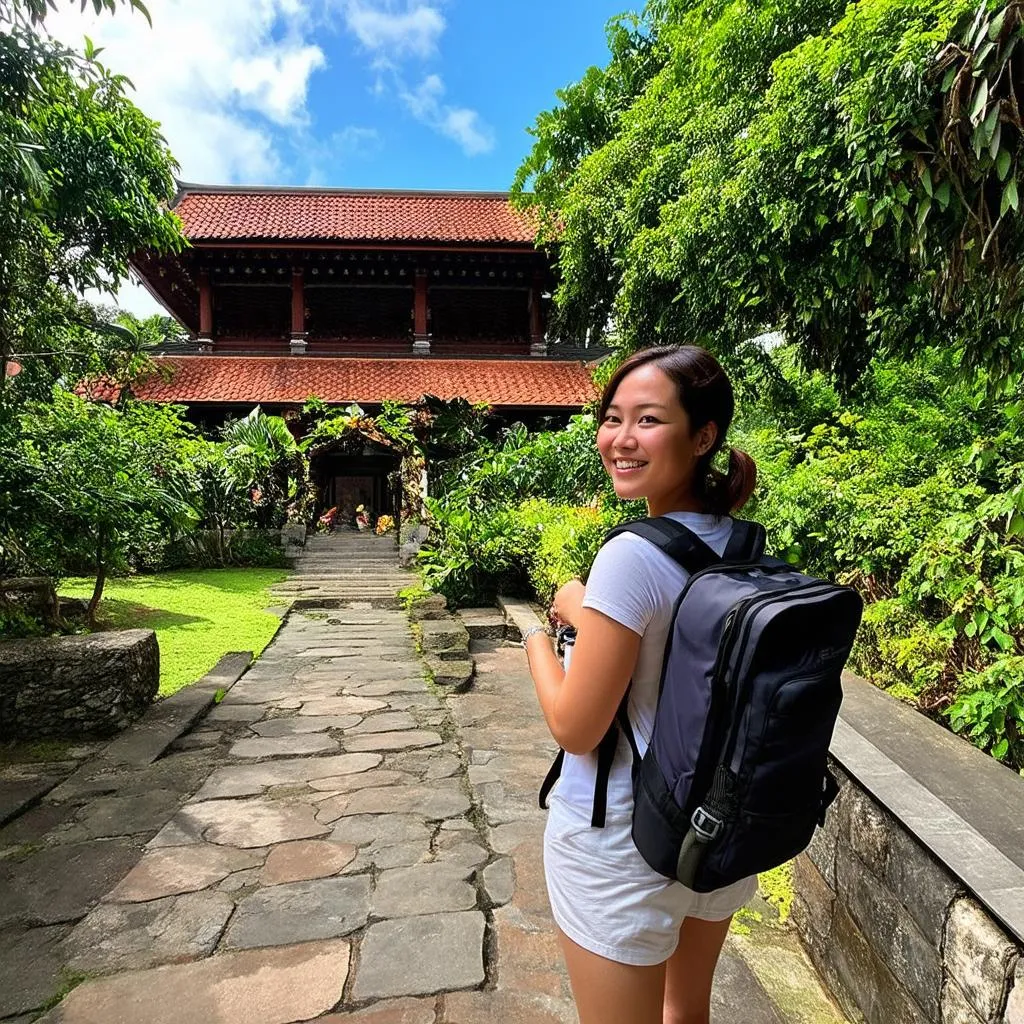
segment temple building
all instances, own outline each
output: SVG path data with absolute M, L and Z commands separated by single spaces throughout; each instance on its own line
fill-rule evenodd
M 138 253 L 132 265 L 149 292 L 190 332 L 189 351 L 157 357 L 160 372 L 133 386 L 139 399 L 185 404 L 193 419 L 210 427 L 260 406 L 268 413 L 287 414 L 314 396 L 331 405 L 358 404 L 371 414 L 388 399 L 414 405 L 426 395 L 488 404 L 500 417 L 534 424 L 574 413 L 594 397 L 586 361 L 599 354 L 563 346 L 547 335 L 547 311 L 555 281 L 550 258 L 535 246 L 531 219 L 511 207 L 505 193 L 431 192 L 181 185 L 174 205 L 190 245 L 177 254 Z M 385 507 L 386 478 L 395 470 L 386 454 L 366 451 L 361 457 L 339 456 L 325 472 L 325 502 L 358 486 L 371 491 L 377 509 Z

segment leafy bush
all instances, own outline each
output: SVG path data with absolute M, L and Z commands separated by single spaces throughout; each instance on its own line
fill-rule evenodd
M 964 379 L 957 349 L 928 349 L 911 361 L 875 360 L 865 371 L 854 398 L 845 402 L 825 375 L 801 370 L 791 348 L 773 352 L 768 368 L 759 357 L 738 367 L 737 390 L 748 397 L 729 440 L 756 457 L 760 486 L 745 514 L 767 525 L 770 550 L 816 574 L 851 584 L 865 597 L 866 610 L 851 666 L 899 698 L 944 721 L 1011 767 L 1024 768 L 1024 401 L 1019 379 L 1007 384 L 1005 404 L 991 402 L 991 382 L 985 375 Z M 532 435 L 517 427 L 445 468 L 451 489 L 429 503 L 432 533 L 419 558 L 425 584 L 457 605 L 491 600 L 496 591 L 533 595 L 545 602 L 568 577 L 584 576 L 606 530 L 616 522 L 645 514 L 641 504 L 615 500 L 595 452 L 593 418 L 577 416 L 566 430 Z M 759 392 L 752 382 L 767 372 L 775 376 L 774 387 Z
M 1022 696 L 1024 688 L 1024 404 L 1019 398 L 1000 406 L 987 400 L 991 384 L 983 374 L 968 382 L 961 377 L 958 351 L 931 349 L 911 361 L 876 360 L 864 374 L 857 397 L 841 411 L 837 396 L 821 401 L 829 386 L 820 375 L 801 374 L 783 354 L 779 359 L 796 394 L 791 408 L 746 408 L 735 442 L 756 456 L 761 482 L 750 513 L 767 525 L 772 550 L 818 574 L 851 583 L 868 602 L 851 665 L 895 695 L 946 721 L 1012 767 L 1024 767 Z M 799 422 L 808 403 L 833 411 L 809 428 Z M 1019 379 L 1007 386 L 1019 395 Z

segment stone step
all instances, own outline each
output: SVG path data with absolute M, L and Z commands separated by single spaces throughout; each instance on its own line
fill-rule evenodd
M 506 622 L 504 617 L 497 608 L 468 608 L 460 610 L 457 614 L 462 621 L 471 639 L 503 639 L 506 634 Z
M 355 576 L 341 572 L 337 573 L 323 573 L 295 574 L 288 579 L 305 583 L 328 583 L 334 585 L 364 586 L 369 587 L 388 587 L 396 591 L 409 586 L 413 581 L 405 577 L 395 576 Z
M 427 657 L 425 660 L 434 682 L 438 685 L 456 692 L 462 692 L 470 687 L 475 667 L 473 660 L 468 658 L 463 661 L 445 660 L 435 657 Z
M 446 660 L 453 660 L 448 655 L 457 651 L 467 652 L 470 638 L 464 624 L 456 618 L 447 618 L 443 619 L 425 620 L 420 622 L 423 650 L 426 655 L 435 655 Z
M 356 570 L 340 565 L 336 567 L 317 565 L 318 566 L 300 567 L 296 568 L 296 573 L 306 576 L 313 575 L 337 576 L 344 575 L 362 578 L 370 578 L 379 577 L 391 580 L 408 579 L 410 575 L 391 567 L 382 567 L 375 570 L 370 569 Z
M 276 589 L 326 587 L 350 590 L 354 592 L 363 591 L 386 591 L 397 596 L 397 591 L 407 585 L 407 581 L 401 580 L 396 581 L 378 580 L 352 580 L 336 576 L 308 577 L 297 576 L 274 586 Z
M 506 597 L 499 594 L 497 601 L 499 609 L 503 615 L 506 623 L 506 638 L 511 640 L 518 641 L 526 630 L 534 625 L 546 625 L 543 616 L 543 611 L 540 606 L 520 599 Z
M 320 594 L 328 594 L 353 600 L 376 598 L 386 598 L 393 599 L 396 603 L 400 602 L 393 589 L 385 588 L 346 588 L 338 586 L 322 585 L 295 585 L 297 586 L 275 588 L 272 593 L 279 596 L 291 594 L 298 596 L 312 596 Z

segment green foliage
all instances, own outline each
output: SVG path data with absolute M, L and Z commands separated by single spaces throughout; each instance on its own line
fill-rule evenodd
M 156 126 L 128 100 L 129 81 L 104 69 L 88 39 L 85 54 L 76 54 L 37 29 L 53 4 L 42 0 L 9 0 L 0 6 L 0 60 L 5 84 L 0 94 L 0 315 L 0 360 L 14 353 L 40 353 L 31 359 L 78 374 L 89 367 L 90 343 L 106 327 L 70 296 L 91 288 L 112 293 L 127 276 L 130 256 L 141 249 L 174 250 L 184 244 L 177 217 L 167 209 L 175 193 L 174 162 Z M 98 12 L 123 6 L 115 0 L 93 0 Z M 125 0 L 124 6 L 146 12 L 139 0 Z M 0 403 L 8 385 L 0 375 Z
M 512 508 L 474 509 L 427 501 L 436 527 L 417 557 L 425 587 L 445 595 L 451 604 L 457 607 L 491 603 L 498 593 L 534 596 L 543 602 L 550 601 L 558 587 L 574 577 L 585 577 L 606 531 L 619 519 L 614 511 L 558 504 L 537 497 Z
M 0 607 L 0 638 L 8 639 L 38 637 L 45 635 L 47 631 L 45 625 L 25 610 L 17 607 Z
M 438 490 L 442 497 L 427 500 L 432 535 L 417 556 L 426 586 L 443 594 L 456 606 L 491 601 L 496 592 L 537 594 L 548 598 L 562 582 L 586 572 L 607 526 L 621 514 L 616 505 L 607 513 L 597 510 L 606 504 L 607 479 L 595 448 L 595 417 L 586 414 L 572 417 L 566 429 L 529 434 L 521 423 L 513 425 L 494 443 L 478 435 L 475 444 L 466 444 L 465 451 L 442 465 Z
M 976 5 L 965 0 L 778 0 L 753 6 L 739 0 L 654 0 L 638 22 L 629 16 L 612 20 L 613 54 L 608 64 L 560 93 L 558 106 L 537 118 L 535 147 L 516 177 L 520 203 L 537 214 L 541 239 L 559 241 L 558 328 L 568 336 L 613 329 L 626 350 L 659 341 L 692 341 L 726 354 L 767 327 L 782 329 L 808 365 L 830 369 L 849 388 L 876 353 L 912 356 L 940 337 L 954 339 L 965 371 L 987 366 L 996 391 L 1020 364 L 1022 234 L 1016 196 L 1021 186 L 1020 70 L 1010 57 L 1021 38 L 1021 13 L 1015 2 Z
M 22 495 L 17 509 L 22 521 L 6 522 L 3 533 L 30 535 L 32 559 L 59 577 L 72 566 L 89 569 L 96 574 L 96 587 L 88 610 L 92 619 L 108 572 L 125 569 L 132 555 L 188 522 L 190 510 L 164 482 L 179 461 L 177 449 L 184 432 L 177 408 L 133 403 L 121 410 L 86 402 L 72 394 L 56 390 L 50 404 L 31 404 L 21 417 L 17 461 L 32 489 Z
M 519 531 L 531 589 L 543 604 L 548 604 L 560 586 L 572 578 L 585 579 L 606 533 L 620 519 L 613 510 L 602 511 L 595 508 L 558 505 L 543 499 L 532 499 L 519 506 L 514 515 L 514 520 Z
M 225 456 L 229 471 L 238 486 L 247 491 L 251 501 L 255 524 L 262 528 L 279 528 L 285 523 L 286 503 L 295 496 L 306 474 L 298 443 L 281 417 L 265 415 L 257 405 L 246 417 L 226 425 L 223 432 L 226 445 Z
M 478 434 L 474 442 L 466 444 L 462 453 L 447 460 L 440 475 L 440 490 L 452 500 L 477 507 L 503 501 L 509 493 L 522 497 L 541 495 L 563 503 L 588 501 L 606 488 L 605 476 L 594 444 L 596 425 L 592 414 L 572 416 L 567 429 L 530 435 L 522 424 L 513 424 L 495 444 Z
M 734 442 L 756 456 L 761 482 L 749 513 L 767 525 L 772 549 L 817 574 L 850 582 L 868 601 L 852 665 L 879 685 L 929 713 L 946 717 L 954 728 L 1011 766 L 1024 767 L 1022 692 L 1024 685 L 1024 407 L 1019 378 L 1008 381 L 1017 398 L 1001 406 L 989 403 L 990 384 L 984 375 L 965 381 L 956 351 L 931 349 L 909 363 L 898 360 L 874 361 L 863 375 L 856 399 L 843 408 L 823 376 L 799 374 L 783 352 L 779 355 L 797 399 L 788 407 L 745 409 Z M 807 410 L 826 413 L 814 423 Z

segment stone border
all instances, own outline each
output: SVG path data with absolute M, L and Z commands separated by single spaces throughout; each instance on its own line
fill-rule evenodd
M 97 771 L 125 767 L 143 767 L 154 762 L 213 705 L 218 691 L 228 691 L 248 669 L 253 660 L 252 652 L 229 652 L 222 656 L 212 670 L 193 684 L 186 686 L 163 700 L 155 702 L 142 717 L 93 757 L 82 764 L 69 776 L 50 791 L 51 799 L 58 800 L 69 799 L 83 786 L 87 786 Z M 37 800 L 46 794 L 38 794 Z
M 547 619 L 539 605 L 527 601 L 498 595 L 497 604 L 506 621 L 506 640 L 519 641 L 526 630 L 538 624 L 547 627 Z
M 837 762 L 984 904 L 1018 941 L 1024 941 L 1024 869 L 1005 854 L 995 843 L 933 791 L 929 778 L 918 778 L 872 742 L 862 718 L 859 729 L 849 721 L 850 716 L 841 712 L 830 749 Z M 933 740 L 931 730 L 939 730 L 962 746 L 957 771 L 964 774 L 998 766 L 987 755 L 941 729 L 918 712 L 906 709 L 921 721 L 918 728 L 909 720 L 916 741 L 928 747 Z M 862 679 L 848 675 L 843 679 L 848 701 L 876 703 L 884 714 L 900 703 Z M 1003 768 L 1008 789 L 1020 789 L 1015 801 L 1002 810 L 1018 823 L 1024 812 L 1024 779 Z M 977 804 L 993 798 L 976 776 L 963 800 Z M 934 750 L 932 770 L 946 758 L 945 742 Z M 873 693 L 862 692 L 862 687 L 870 687 Z

